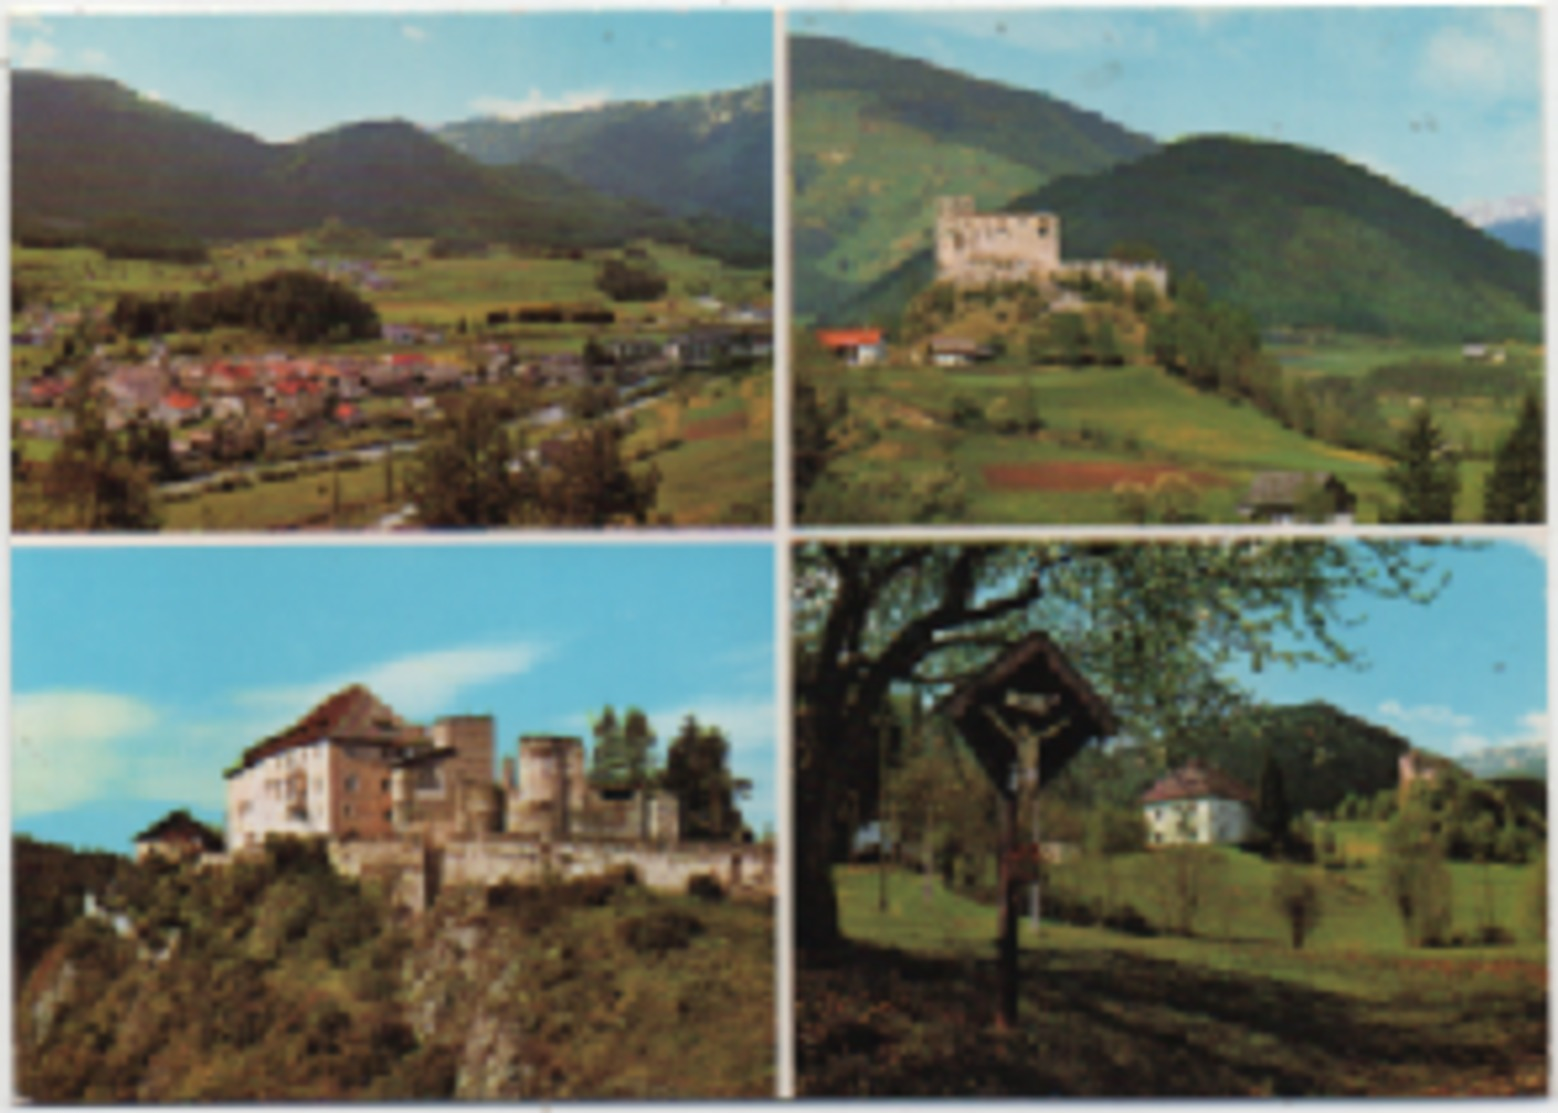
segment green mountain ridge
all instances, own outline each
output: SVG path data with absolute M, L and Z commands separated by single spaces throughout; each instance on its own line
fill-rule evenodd
M 1328 815 L 1350 795 L 1370 797 L 1385 789 L 1394 789 L 1399 781 L 1399 758 L 1411 748 L 1410 743 L 1395 732 L 1347 713 L 1321 700 L 1303 704 L 1252 708 L 1230 720 L 1227 731 L 1218 737 L 1201 740 L 1196 750 L 1255 792 L 1267 752 L 1271 752 L 1282 772 L 1287 799 L 1295 815 L 1308 811 Z
M 1251 311 L 1262 325 L 1327 328 L 1358 333 L 1450 342 L 1541 338 L 1541 261 L 1471 226 L 1431 201 L 1344 159 L 1313 149 L 1240 138 L 1212 136 L 1185 139 L 1142 158 L 1092 175 L 1063 177 L 1007 203 L 1008 212 L 1048 211 L 1060 216 L 1065 258 L 1101 258 L 1121 242 L 1144 242 L 1158 249 L 1175 275 L 1194 272 L 1214 295 Z M 908 300 L 935 278 L 929 250 L 918 253 L 829 314 L 835 319 L 895 324 Z
M 919 61 L 829 38 L 794 36 L 790 42 L 793 225 L 797 314 L 828 316 L 929 245 L 936 197 L 968 193 L 983 208 L 994 209 L 1060 175 L 1090 172 L 1152 152 L 1157 144 L 1100 116 L 1043 94 L 962 75 Z
M 17 235 L 71 235 L 104 218 L 133 216 L 165 223 L 185 234 L 210 240 L 248 238 L 297 232 L 334 217 L 385 236 L 463 236 L 543 247 L 609 247 L 640 237 L 676 242 L 735 261 L 760 264 L 770 257 L 768 238 L 731 220 L 703 215 L 691 220 L 645 204 L 614 198 L 545 168 L 486 168 L 404 120 L 352 123 L 285 144 L 268 144 L 237 130 L 147 99 L 116 83 L 28 71 L 13 75 L 13 229 Z
M 1497 241 L 1428 199 L 1335 155 L 1293 145 L 1222 136 L 1183 139 L 1143 159 L 1090 176 L 1061 179 L 1011 202 L 1012 211 L 1049 211 L 1060 214 L 1067 257 L 1101 257 L 1122 240 L 1154 244 L 1176 272 L 1196 272 L 1214 293 L 1253 312 L 1263 324 L 1328 327 L 1364 333 L 1453 340 L 1540 338 L 1541 261 Z
M 772 86 L 764 84 L 743 89 L 650 102 L 634 101 L 516 120 L 481 118 L 446 125 L 435 132 L 442 141 L 485 165 L 529 164 L 550 167 L 617 199 L 645 202 L 685 217 L 705 212 L 768 231 L 772 227 L 773 123 Z

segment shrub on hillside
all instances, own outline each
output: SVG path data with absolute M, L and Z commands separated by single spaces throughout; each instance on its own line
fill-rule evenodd
M 1526 870 L 1520 897 L 1522 925 L 1529 940 L 1536 941 L 1546 941 L 1548 933 L 1548 885 L 1547 857 L 1544 850 Z
M 716 876 L 711 873 L 696 874 L 689 878 L 687 884 L 687 891 L 688 895 L 705 901 L 716 902 L 724 899 L 726 895 L 725 889 Z
M 1302 949 L 1305 940 L 1312 935 L 1322 916 L 1322 901 L 1319 887 L 1311 876 L 1291 867 L 1282 867 L 1273 878 L 1272 896 L 1273 902 L 1289 929 L 1289 937 L 1294 950 Z
M 1440 945 L 1450 940 L 1453 918 L 1453 881 L 1442 850 L 1418 815 L 1409 813 L 1392 822 L 1386 832 L 1382 858 L 1382 877 L 1386 894 L 1400 915 L 1408 944 L 1418 946 Z
M 633 266 L 622 260 L 608 258 L 603 262 L 596 276 L 595 285 L 615 301 L 651 301 L 663 296 L 668 288 L 668 281 L 663 274 L 649 266 Z
M 1184 845 L 1165 848 L 1154 855 L 1152 881 L 1162 913 L 1162 925 L 1170 932 L 1186 936 L 1194 935 L 1197 916 L 1205 905 L 1226 863 L 1218 852 L 1208 847 Z
M 618 938 L 636 953 L 662 955 L 672 950 L 684 949 L 698 936 L 704 933 L 705 927 L 702 921 L 692 914 L 674 909 L 658 909 L 623 921 L 618 927 Z

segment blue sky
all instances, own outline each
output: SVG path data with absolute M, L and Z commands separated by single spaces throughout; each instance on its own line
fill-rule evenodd
M 1420 547 L 1414 555 L 1432 567 L 1424 582 L 1436 582 L 1448 572 L 1448 584 L 1426 605 L 1355 595 L 1343 611 L 1360 622 L 1341 632 L 1345 643 L 1361 652 L 1367 667 L 1271 666 L 1259 674 L 1238 673 L 1259 698 L 1278 704 L 1323 700 L 1399 733 L 1417 746 L 1456 757 L 1494 745 L 1547 741 L 1546 562 L 1538 549 L 1515 542 L 1502 541 L 1461 547 Z
M 1540 24 L 1537 8 L 1300 7 L 1296 8 L 1061 9 L 1039 12 L 954 10 L 846 13 L 791 11 L 790 32 L 841 37 L 1002 83 L 1043 91 L 1165 142 L 1189 134 L 1229 133 L 1318 147 L 1360 163 L 1452 209 L 1472 201 L 1542 194 Z
M 774 822 L 776 750 L 772 552 L 761 544 L 629 544 L 493 546 L 485 545 L 14 549 L 12 560 L 12 827 L 51 839 L 67 827 L 81 844 L 125 851 L 136 830 L 171 806 L 189 806 L 219 821 L 225 801 L 222 771 L 251 743 L 292 723 L 329 692 L 363 681 L 406 718 L 423 723 L 445 714 L 495 714 L 499 755 L 511 755 L 521 733 L 585 733 L 603 705 L 643 707 L 661 740 L 662 759 L 685 713 L 723 729 L 732 745 L 734 771 L 756 782 L 743 814 L 758 834 Z
M 398 117 L 427 127 L 480 116 L 521 117 L 621 100 L 657 99 L 746 86 L 772 80 L 773 17 L 765 11 L 615 12 L 322 14 L 17 16 L 9 25 L 13 65 L 111 77 L 144 94 L 273 141 L 290 140 L 347 122 Z

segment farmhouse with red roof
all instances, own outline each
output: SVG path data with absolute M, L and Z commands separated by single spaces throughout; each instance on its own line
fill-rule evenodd
M 1220 769 L 1193 759 L 1154 784 L 1142 797 L 1150 847 L 1188 843 L 1223 844 L 1243 842 L 1253 831 L 1252 805 L 1255 797 L 1247 787 Z
M 877 363 L 885 356 L 882 330 L 878 328 L 839 328 L 818 330 L 816 335 L 818 342 L 849 366 L 858 366 Z

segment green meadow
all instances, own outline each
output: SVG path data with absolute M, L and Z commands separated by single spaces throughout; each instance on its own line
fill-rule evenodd
M 1538 867 L 1453 867 L 1457 930 L 1479 927 L 1488 891 L 1495 920 L 1515 935 L 1511 946 L 1409 949 L 1372 864 L 1334 871 L 1307 867 L 1323 894 L 1321 924 L 1301 951 L 1291 948 L 1269 894 L 1278 866 L 1229 850 L 1220 852 L 1193 935 L 1128 935 L 1107 928 L 1023 923 L 1021 1003 L 1016 1029 L 996 1031 L 995 910 L 905 871 L 889 873 L 887 911 L 879 910 L 881 876 L 874 867 L 841 867 L 835 875 L 848 947 L 842 953 L 802 959 L 797 982 L 798 1092 L 817 1096 L 1054 1095 L 1103 1097 L 1504 1095 L 1547 1092 L 1547 962 L 1545 930 L 1529 910 L 1546 899 Z M 1108 878 L 1097 862 L 1058 868 L 1047 885 L 1105 884 L 1152 919 L 1164 871 L 1150 854 L 1118 858 Z
M 1011 357 L 959 369 L 901 362 L 854 368 L 812 354 L 802 371 L 831 398 L 841 392 L 849 398 L 849 424 L 828 474 L 834 487 L 852 493 L 808 513 L 818 521 L 867 521 L 888 505 L 905 520 L 930 522 L 1100 524 L 1141 521 L 1141 499 L 1173 502 L 1177 521 L 1240 522 L 1237 507 L 1257 473 L 1271 471 L 1331 472 L 1358 497 L 1357 522 L 1377 523 L 1396 498 L 1383 477 L 1391 462 L 1381 448 L 1360 451 L 1304 436 L 1242 401 L 1203 392 L 1149 364 L 1078 368 L 1035 367 Z M 1404 427 L 1417 406 L 1426 405 L 1462 455 L 1456 521 L 1479 521 L 1492 450 L 1514 425 L 1526 386 L 1541 389 L 1541 349 L 1509 345 L 1507 363 L 1496 367 L 1466 364 L 1458 347 L 1332 336 L 1320 341 L 1274 345 L 1287 375 L 1304 379 L 1365 379 L 1380 367 L 1422 361 L 1451 371 L 1418 393 L 1382 389 L 1374 394 L 1387 439 Z M 1020 431 L 1013 421 L 1040 423 L 1035 432 Z

